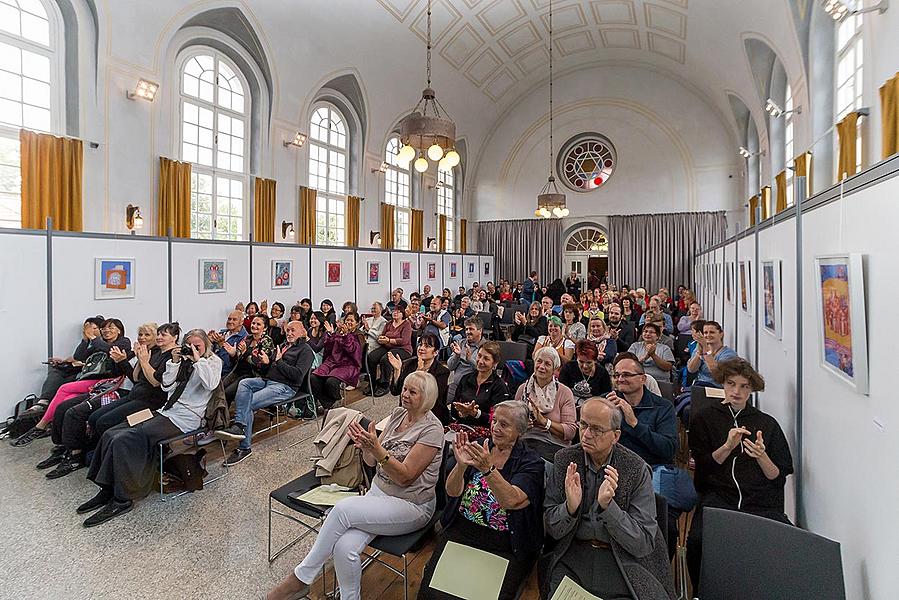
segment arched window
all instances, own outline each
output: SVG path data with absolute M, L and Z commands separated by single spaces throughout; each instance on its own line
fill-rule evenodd
M 345 200 L 348 184 L 347 159 L 349 142 L 346 121 L 339 111 L 331 104 L 321 104 L 313 109 L 310 125 L 309 166 L 309 186 L 317 190 L 316 211 L 316 243 L 330 245 L 346 245 Z
M 837 26 L 836 34 L 837 38 L 836 47 L 836 72 L 835 83 L 836 89 L 835 116 L 837 123 L 849 113 L 863 107 L 863 42 L 862 27 L 863 21 L 861 15 L 854 15 L 846 18 Z M 856 158 L 858 170 L 862 167 L 862 129 L 861 125 L 858 129 Z
M 191 193 L 191 238 L 241 240 L 245 237 L 249 175 L 248 145 L 249 133 L 249 99 L 245 80 L 230 60 L 212 49 L 205 48 L 191 53 L 182 63 L 180 82 L 180 160 L 192 162 Z
M 454 226 L 455 222 L 455 176 L 453 168 L 445 170 L 440 168 L 438 170 L 437 195 L 437 213 L 446 216 L 446 252 L 453 252 L 455 248 Z
M 791 86 L 788 84 L 786 88 L 785 97 L 785 104 L 784 108 L 785 112 L 784 119 L 785 148 L 784 159 L 787 166 L 786 173 L 786 185 L 787 195 L 786 200 L 788 206 L 793 204 L 793 185 L 794 171 L 789 167 L 793 165 L 794 153 L 794 101 L 792 94 Z
M 396 234 L 395 245 L 397 249 L 408 250 L 410 246 L 410 226 L 411 204 L 410 181 L 409 163 L 402 164 L 397 158 L 401 145 L 398 137 L 393 136 L 388 140 L 385 153 L 385 161 L 388 166 L 385 175 L 385 203 L 395 206 L 395 230 Z
M 46 132 L 58 132 L 62 127 L 62 113 L 59 70 L 61 47 L 61 25 L 54 8 L 39 0 L 0 0 L 0 227 L 21 228 L 19 128 L 23 128 Z

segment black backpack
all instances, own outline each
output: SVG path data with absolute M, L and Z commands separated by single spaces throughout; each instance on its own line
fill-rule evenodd
M 29 411 L 39 399 L 35 394 L 30 394 L 16 404 L 13 416 L 7 418 L 0 432 L 0 436 L 8 437 L 11 439 L 16 439 L 34 427 L 40 420 L 44 413 L 43 411 Z

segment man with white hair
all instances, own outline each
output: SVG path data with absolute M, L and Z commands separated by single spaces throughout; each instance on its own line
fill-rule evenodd
M 222 373 L 226 373 L 230 372 L 232 366 L 231 359 L 237 355 L 237 346 L 248 334 L 243 325 L 244 316 L 241 310 L 233 310 L 228 315 L 225 328 L 219 331 L 209 331 L 207 334 L 209 339 L 212 343 L 214 352 L 222 361 Z

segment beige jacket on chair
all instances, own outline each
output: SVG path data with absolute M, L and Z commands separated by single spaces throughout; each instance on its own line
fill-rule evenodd
M 328 411 L 323 428 L 313 441 L 315 452 L 312 458 L 316 469 L 316 476 L 323 477 L 331 476 L 345 449 L 352 443 L 347 433 L 347 429 L 352 422 L 359 422 L 362 418 L 362 413 L 356 410 L 347 408 L 335 408 Z

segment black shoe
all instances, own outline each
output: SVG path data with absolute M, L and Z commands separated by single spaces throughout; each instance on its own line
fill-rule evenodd
M 128 512 L 133 509 L 133 501 L 129 500 L 125 502 L 120 502 L 114 499 L 108 502 L 100 511 L 89 517 L 83 522 L 83 526 L 87 528 L 96 526 Z
M 102 488 L 94 497 L 77 507 L 76 512 L 78 514 L 83 514 L 88 513 L 103 507 L 111 500 L 111 493 L 103 489 Z
M 72 473 L 86 466 L 82 462 L 80 456 L 68 456 L 52 471 L 49 472 L 44 476 L 48 479 L 57 479 Z
M 40 470 L 46 469 L 57 465 L 64 460 L 66 450 L 65 446 L 55 446 L 52 450 L 50 456 L 37 464 L 36 468 Z
M 11 445 L 15 447 L 23 447 L 28 445 L 35 440 L 47 437 L 51 434 L 49 428 L 45 429 L 41 429 L 34 427 L 15 440 L 11 442 Z
M 245 459 L 252 453 L 252 449 L 250 448 L 245 449 L 241 448 L 237 448 L 227 457 L 223 463 L 223 466 L 228 467 L 233 466 L 241 462 Z
M 221 439 L 235 441 L 241 441 L 246 438 L 245 431 L 245 427 L 237 423 L 232 423 L 228 428 L 214 431 L 213 434 L 216 439 Z
M 381 397 L 388 394 L 390 390 L 386 386 L 380 385 L 375 385 L 373 395 L 376 397 Z
M 306 406 L 303 410 L 301 418 L 308 421 L 317 419 L 316 414 L 313 410 Z

